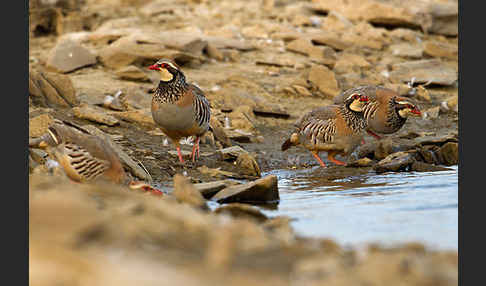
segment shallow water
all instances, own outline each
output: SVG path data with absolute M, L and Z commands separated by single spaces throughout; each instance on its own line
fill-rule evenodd
M 276 210 L 262 210 L 269 216 L 285 215 L 294 219 L 292 225 L 297 232 L 306 236 L 329 238 L 337 240 L 340 244 L 356 246 L 376 242 L 386 245 L 410 242 L 421 242 L 432 249 L 458 250 L 458 177 L 457 166 L 453 166 L 451 171 L 431 172 L 410 172 L 379 174 L 373 172 L 336 179 L 323 178 L 320 174 L 326 170 L 316 167 L 304 170 L 274 170 L 265 174 L 273 174 L 279 177 L 280 202 Z

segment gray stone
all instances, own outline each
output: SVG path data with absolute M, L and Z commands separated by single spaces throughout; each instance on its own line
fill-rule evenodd
M 421 60 L 399 63 L 392 65 L 392 70 L 389 74 L 390 78 L 393 82 L 410 82 L 412 78 L 415 78 L 415 83 L 426 83 L 450 86 L 457 80 L 457 72 L 452 68 L 436 59 L 431 59 L 429 60 Z
M 61 74 L 45 72 L 41 72 L 31 71 L 29 74 L 29 93 L 34 103 L 46 107 L 72 107 L 78 105 L 79 101 L 76 96 L 74 87 L 71 80 L 68 76 Z
M 246 203 L 274 203 L 279 201 L 278 184 L 276 175 L 269 175 L 262 178 L 245 184 L 233 186 L 224 189 L 219 192 L 210 199 L 219 203 L 245 202 Z
M 92 107 L 88 105 L 84 104 L 81 105 L 73 108 L 73 114 L 77 117 L 81 119 L 84 119 L 98 123 L 103 124 L 110 126 L 113 126 L 119 124 L 119 120 L 112 116 L 104 112 L 103 109 Z
M 235 160 L 242 154 L 246 154 L 249 152 L 238 146 L 237 145 L 235 146 L 228 147 L 217 151 L 221 154 L 223 160 Z
M 150 78 L 139 68 L 133 65 L 123 67 L 115 71 L 115 74 L 122 79 L 134 81 L 149 82 L 150 82 Z
M 313 65 L 309 71 L 308 80 L 321 92 L 326 96 L 332 98 L 339 94 L 339 90 L 338 83 L 335 77 L 334 72 L 325 66 L 321 65 Z
M 442 164 L 449 166 L 458 164 L 459 160 L 459 154 L 458 143 L 452 142 L 448 142 L 442 146 L 436 153 L 439 160 Z
M 76 42 L 68 38 L 62 38 L 50 52 L 48 58 L 47 63 L 47 67 L 57 72 L 65 73 L 87 66 L 92 65 L 97 63 L 96 56 L 87 49 Z
M 377 173 L 390 172 L 405 171 L 409 171 L 412 164 L 415 160 L 414 155 L 410 153 L 406 152 L 397 152 L 387 156 L 387 157 L 377 163 L 373 168 Z
M 444 167 L 438 166 L 431 164 L 418 161 L 416 161 L 412 163 L 411 167 L 411 171 L 422 172 L 429 172 L 442 171 L 446 171 L 451 170 L 450 168 L 446 168 Z
M 218 192 L 223 189 L 230 186 L 240 184 L 235 181 L 227 180 L 221 180 L 217 181 L 194 184 L 194 187 L 202 194 L 205 199 L 209 199 Z

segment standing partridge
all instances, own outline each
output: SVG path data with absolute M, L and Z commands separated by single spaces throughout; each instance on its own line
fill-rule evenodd
M 158 194 L 162 194 L 162 192 L 145 183 L 138 181 L 133 181 L 127 176 L 117 155 L 113 149 L 104 141 L 98 137 L 77 130 L 77 129 L 67 126 L 56 121 L 48 128 L 48 132 L 40 137 L 29 142 L 29 147 L 45 149 L 51 158 L 56 160 L 70 179 L 77 182 L 109 181 L 118 184 L 128 185 L 132 189 L 140 189 Z
M 199 143 L 200 137 L 209 129 L 210 115 L 211 117 L 210 105 L 202 90 L 195 85 L 187 82 L 184 74 L 178 65 L 171 60 L 161 59 L 148 68 L 159 71 L 161 78 L 152 98 L 151 110 L 153 119 L 161 129 L 171 140 L 176 147 L 180 162 L 184 162 L 181 153 L 179 140 L 184 137 L 192 136 L 196 136 L 196 140 L 192 152 L 192 160 L 195 161 L 196 156 L 199 157 Z
M 346 165 L 346 163 L 335 159 L 334 156 L 339 154 L 344 156 L 350 154 L 359 144 L 363 136 L 363 132 L 366 127 L 366 122 L 363 116 L 363 110 L 368 102 L 367 94 L 358 90 L 357 92 L 349 94 L 342 105 L 330 105 L 315 109 L 301 117 L 295 124 L 296 129 L 282 145 L 280 150 L 284 151 L 292 146 L 301 145 L 306 149 L 310 151 L 323 168 L 327 166 L 318 155 L 319 151 L 326 151 L 328 154 L 328 160 L 339 165 Z
M 421 116 L 421 113 L 419 109 L 409 98 L 401 97 L 393 90 L 378 86 L 361 86 L 349 90 L 334 98 L 334 104 L 341 104 L 350 93 L 362 91 L 368 94 L 369 102 L 365 107 L 363 112 L 368 125 L 366 132 L 377 139 L 381 139 L 381 137 L 375 133 L 391 134 L 397 132 L 405 123 L 409 116 Z

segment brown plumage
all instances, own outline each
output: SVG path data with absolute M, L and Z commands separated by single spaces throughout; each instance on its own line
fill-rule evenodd
M 132 181 L 125 172 L 121 163 L 116 153 L 109 145 L 99 137 L 85 133 L 80 130 L 65 125 L 60 121 L 56 120 L 48 129 L 48 132 L 40 137 L 29 141 L 29 148 L 41 148 L 46 150 L 50 157 L 57 161 L 63 169 L 66 175 L 73 181 L 82 183 L 86 182 L 107 181 L 119 184 L 127 185 L 132 189 L 139 189 L 161 195 L 162 192 L 141 181 Z
M 336 104 L 342 104 L 349 94 L 359 91 L 367 94 L 369 98 L 369 102 L 365 107 L 363 112 L 368 125 L 367 132 L 374 137 L 381 140 L 381 137 L 375 133 L 391 134 L 397 132 L 405 123 L 409 116 L 421 116 L 421 112 L 415 103 L 413 103 L 411 99 L 399 96 L 399 94 L 393 90 L 378 86 L 361 86 L 346 91 L 340 95 L 335 97 L 334 102 Z
M 334 158 L 335 155 L 348 155 L 358 146 L 363 136 L 363 132 L 366 127 L 366 122 L 364 119 L 362 110 L 368 101 L 367 94 L 356 92 L 349 95 L 342 105 L 329 105 L 314 110 L 304 115 L 295 123 L 296 129 L 285 142 L 280 146 L 283 152 L 292 146 L 301 145 L 312 153 L 321 166 L 326 167 L 325 163 L 321 159 L 318 154 L 321 151 L 327 151 L 329 160 L 339 165 L 347 164 Z
M 129 180 L 117 155 L 108 144 L 96 136 L 84 133 L 73 128 L 62 124 L 55 123 L 48 128 L 48 132 L 38 139 L 29 143 L 30 147 L 36 147 L 45 148 L 50 156 L 60 164 L 69 178 L 77 182 L 81 182 L 92 181 L 100 179 L 111 181 L 115 183 L 126 184 Z
M 202 90 L 193 84 L 186 82 L 185 76 L 179 67 L 172 60 L 161 59 L 149 68 L 160 72 L 161 78 L 152 98 L 152 116 L 154 120 L 165 134 L 172 140 L 178 152 L 180 162 L 184 162 L 180 150 L 180 145 L 179 140 L 184 137 L 192 136 L 196 136 L 196 141 L 193 147 L 192 154 L 192 160 L 199 156 L 199 141 L 201 136 L 209 130 L 210 114 L 210 105 Z

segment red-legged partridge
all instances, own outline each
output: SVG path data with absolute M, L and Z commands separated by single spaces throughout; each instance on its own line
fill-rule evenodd
M 159 194 L 163 194 L 158 190 L 153 188 L 148 184 L 138 181 L 132 181 L 125 172 L 121 163 L 115 151 L 104 141 L 98 137 L 80 131 L 80 130 L 55 122 L 48 128 L 48 132 L 42 136 L 29 142 L 29 147 L 45 149 L 51 158 L 56 160 L 70 179 L 77 182 L 109 181 L 118 184 L 128 185 L 131 189 L 140 189 Z
M 397 132 L 405 123 L 409 116 L 421 116 L 420 109 L 408 98 L 402 97 L 396 92 L 390 89 L 378 86 L 361 86 L 349 90 L 334 98 L 334 104 L 341 104 L 348 95 L 355 92 L 363 92 L 367 94 L 369 98 L 369 102 L 365 107 L 363 112 L 368 125 L 367 132 L 377 139 L 381 139 L 381 137 L 375 133 L 390 134 Z
M 366 122 L 363 116 L 363 110 L 368 102 L 368 98 L 366 93 L 356 92 L 348 95 L 342 105 L 329 105 L 314 110 L 304 115 L 295 123 L 296 129 L 284 143 L 281 147 L 283 152 L 292 146 L 301 145 L 305 148 L 310 151 L 323 168 L 327 166 L 319 156 L 318 152 L 325 151 L 328 153 L 328 160 L 339 165 L 347 164 L 334 158 L 335 155 L 348 155 L 358 146 L 363 137 L 363 132 L 366 127 Z
M 211 113 L 210 110 L 210 105 L 202 90 L 193 84 L 187 82 L 184 74 L 178 65 L 170 60 L 163 59 L 158 61 L 148 69 L 159 71 L 161 77 L 158 85 L 153 95 L 151 109 L 153 119 L 161 129 L 171 140 L 176 147 L 180 162 L 184 162 L 181 153 L 179 140 L 184 137 L 195 136 L 196 140 L 192 152 L 192 160 L 199 156 L 199 141 L 201 136 L 208 131 Z

